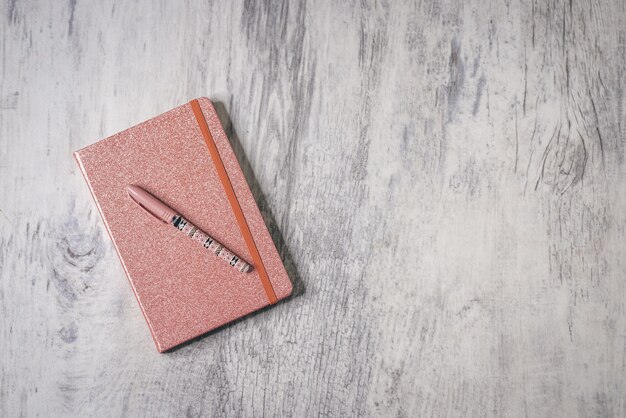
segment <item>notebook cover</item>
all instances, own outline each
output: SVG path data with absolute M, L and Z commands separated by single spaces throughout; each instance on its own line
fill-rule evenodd
M 252 194 L 212 104 L 207 98 L 196 100 L 196 115 L 192 107 L 193 101 L 75 152 L 74 156 L 87 182 L 160 353 L 191 339 L 289 296 L 292 290 L 291 283 Z M 239 272 L 172 226 L 163 223 L 148 214 L 128 196 L 127 185 L 141 186 L 252 265 L 254 269 L 248 273 Z M 237 203 L 240 207 L 239 220 L 219 172 L 219 163 L 209 151 L 209 138 L 213 142 Z M 243 216 L 262 266 L 255 265 L 249 239 L 246 243 L 241 224 Z M 204 120 L 209 131 L 203 135 L 201 126 Z

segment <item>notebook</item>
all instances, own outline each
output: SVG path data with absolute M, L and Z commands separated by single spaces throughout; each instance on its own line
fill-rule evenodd
M 159 352 L 164 352 L 180 344 L 287 297 L 291 294 L 292 285 L 212 103 L 205 97 L 190 102 L 75 152 L 74 156 L 83 174 L 114 245 Z M 158 198 L 251 265 L 252 271 L 245 273 L 238 271 L 177 229 L 151 216 L 128 195 L 128 185 L 136 185 Z

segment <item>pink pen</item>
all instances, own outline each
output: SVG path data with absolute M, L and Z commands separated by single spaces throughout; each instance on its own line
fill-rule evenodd
M 151 214 L 163 222 L 172 225 L 184 233 L 190 238 L 199 242 L 206 248 L 225 261 L 234 268 L 245 273 L 251 271 L 251 266 L 226 248 L 221 244 L 204 232 L 192 224 L 184 218 L 148 192 L 137 186 L 133 185 L 129 185 L 127 189 L 129 196 L 138 204 Z

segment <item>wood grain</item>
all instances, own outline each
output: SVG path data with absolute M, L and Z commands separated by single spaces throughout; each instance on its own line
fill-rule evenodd
M 88 1 L 50 2 L 0 0 L 0 416 L 564 416 L 626 416 L 626 235 L 625 126 L 626 8 L 624 1 L 411 1 L 308 2 L 302 1 L 166 2 Z M 218 110 L 295 285 L 294 297 L 165 355 L 158 354 L 71 152 L 201 95 L 216 101 Z

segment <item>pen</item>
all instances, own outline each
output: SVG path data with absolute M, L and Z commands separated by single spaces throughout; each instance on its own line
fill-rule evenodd
M 207 249 L 225 261 L 231 266 L 237 270 L 246 273 L 251 271 L 251 266 L 247 263 L 214 239 L 191 223 L 179 214 L 152 195 L 138 186 L 133 185 L 129 185 L 127 189 L 129 196 L 138 204 L 151 214 L 163 222 L 172 225 L 192 239 L 200 243 Z

